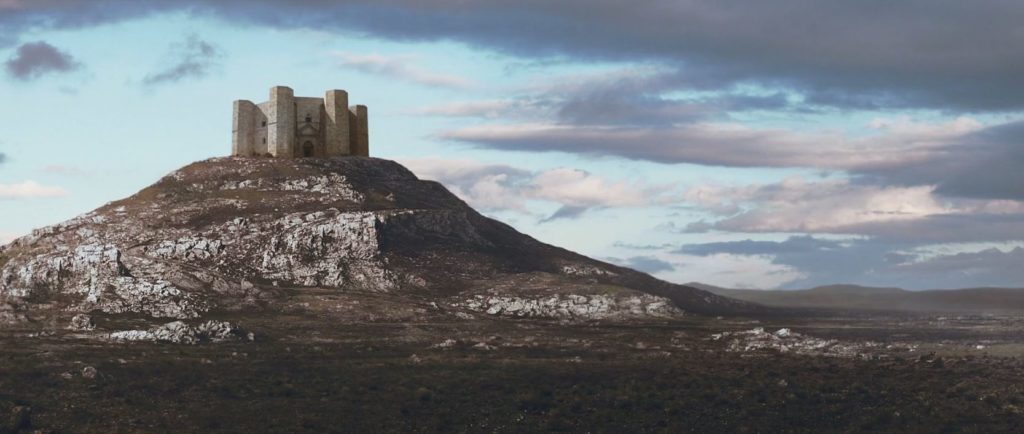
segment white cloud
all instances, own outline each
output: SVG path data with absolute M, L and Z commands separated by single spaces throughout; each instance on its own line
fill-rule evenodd
M 582 170 L 567 168 L 557 168 L 536 173 L 529 185 L 529 195 L 534 198 L 556 202 L 567 206 L 586 207 L 627 207 L 646 206 L 662 201 L 661 195 L 670 189 L 666 186 L 651 186 L 638 183 L 630 183 L 619 181 L 610 181 Z
M 791 282 L 805 277 L 806 273 L 788 265 L 775 263 L 770 255 L 741 255 L 724 253 L 701 256 L 663 253 L 656 256 L 678 265 L 676 270 L 665 273 L 660 273 L 659 277 L 676 282 L 699 282 L 727 288 L 766 289 L 777 288 Z
M 691 188 L 685 194 L 687 200 L 717 214 L 731 215 L 716 223 L 717 228 L 741 231 L 764 232 L 826 232 L 833 229 L 866 223 L 907 220 L 960 211 L 933 196 L 934 186 L 892 187 L 852 184 L 847 180 L 836 180 L 809 182 L 799 176 L 788 178 L 777 184 L 726 187 L 703 185 Z
M 62 188 L 42 185 L 35 181 L 29 180 L 18 183 L 10 184 L 0 184 L 0 199 L 46 198 L 59 197 L 67 196 L 68 192 Z
M 365 73 L 383 75 L 423 85 L 430 86 L 460 89 L 472 87 L 475 83 L 464 77 L 452 74 L 445 74 L 426 70 L 413 64 L 416 59 L 412 56 L 391 56 L 376 54 L 359 54 L 343 52 L 333 52 L 332 55 L 338 59 L 341 66 L 357 70 Z
M 434 158 L 408 159 L 401 162 L 422 178 L 435 180 L 444 184 L 455 194 L 475 207 L 486 210 L 506 210 L 526 212 L 528 202 L 537 201 L 553 203 L 577 209 L 576 215 L 582 210 L 593 208 L 640 207 L 672 201 L 671 186 L 648 185 L 640 182 L 629 182 L 609 180 L 582 170 L 569 168 L 560 168 L 538 171 L 529 171 L 506 165 L 484 163 L 471 160 L 450 160 Z
M 935 186 L 882 186 L 870 184 L 856 184 L 847 179 L 810 182 L 802 177 L 793 176 L 778 183 L 740 186 L 701 185 L 690 188 L 683 195 L 688 202 L 720 218 L 714 222 L 700 221 L 686 226 L 689 231 L 700 232 L 710 229 L 740 232 L 784 232 L 833 233 L 894 236 L 890 232 L 899 229 L 906 234 L 927 232 L 927 228 L 940 222 L 958 227 L 975 216 L 978 221 L 959 230 L 969 232 L 978 232 L 967 229 L 983 227 L 982 218 L 1001 221 L 1024 215 L 1024 202 L 1008 200 L 945 199 L 935 193 Z M 972 236 L 990 238 L 991 233 L 977 233 Z M 914 226 L 921 226 L 913 231 L 907 231 Z M 991 229 L 999 228 L 992 223 Z

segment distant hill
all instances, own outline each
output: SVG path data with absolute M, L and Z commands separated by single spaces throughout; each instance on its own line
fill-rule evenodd
M 947 290 L 910 291 L 898 288 L 872 287 L 853 285 L 830 285 L 801 290 L 760 290 L 723 288 L 699 283 L 690 283 L 686 286 L 695 287 L 720 295 L 770 306 L 787 307 L 924 312 L 975 313 L 1024 313 L 1024 288 L 974 288 Z

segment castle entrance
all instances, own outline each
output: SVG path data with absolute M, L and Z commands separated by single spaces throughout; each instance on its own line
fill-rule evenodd
M 307 141 L 303 144 L 302 149 L 303 157 L 307 157 L 307 158 L 315 156 L 314 155 L 314 146 L 312 142 Z

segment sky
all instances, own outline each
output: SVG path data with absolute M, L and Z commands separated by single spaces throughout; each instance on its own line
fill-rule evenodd
M 326 89 L 347 89 L 352 103 L 369 106 L 371 155 L 401 162 L 423 179 L 438 180 L 481 212 L 546 242 L 681 283 L 695 281 L 734 288 L 791 289 L 838 283 L 925 289 L 1024 285 L 1024 29 L 1024 3 L 1017 1 L 904 0 L 851 2 L 842 0 L 710 1 L 506 0 L 242 1 L 0 0 L 0 243 L 132 194 L 188 162 L 230 154 L 232 100 L 266 101 L 270 86 L 287 85 L 299 96 L 322 96 Z

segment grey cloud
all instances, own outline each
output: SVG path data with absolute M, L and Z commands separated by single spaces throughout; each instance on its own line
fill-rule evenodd
M 794 177 L 779 183 L 733 187 L 697 186 L 688 191 L 685 196 L 695 206 L 714 216 L 715 220 L 701 219 L 681 226 L 672 221 L 659 225 L 658 229 L 666 232 L 699 233 L 714 230 L 729 232 L 762 233 L 809 233 L 869 236 L 910 243 L 946 243 L 1024 240 L 1024 203 L 1009 201 L 991 201 L 980 199 L 952 199 L 936 197 L 931 187 L 884 187 L 852 184 L 845 181 L 825 180 L 810 182 Z
M 658 245 L 650 244 L 637 244 L 618 241 L 613 243 L 613 247 L 635 250 L 664 250 L 668 248 L 672 247 L 672 245 L 667 243 Z
M 4 153 L 0 152 L 0 164 L 3 164 L 7 162 L 7 155 Z
M 457 89 L 473 87 L 473 82 L 467 78 L 458 75 L 435 72 L 423 69 L 415 65 L 412 59 L 407 56 L 361 55 L 349 53 L 336 53 L 341 66 L 370 74 L 388 76 L 396 79 L 426 86 Z
M 195 35 L 190 35 L 184 43 L 173 47 L 170 59 L 169 66 L 148 75 L 142 81 L 143 85 L 150 86 L 178 82 L 185 79 L 205 77 L 223 55 L 219 49 Z
M 1024 214 L 1004 214 L 976 213 L 965 214 L 935 215 L 913 220 L 866 223 L 835 228 L 830 233 L 865 235 L 902 242 L 923 243 L 1000 242 L 1024 239 Z
M 802 288 L 839 283 L 849 283 L 873 286 L 898 286 L 910 289 L 927 289 L 978 286 L 1019 286 L 1024 279 L 1024 269 L 1018 266 L 1024 259 L 1024 250 L 1018 247 L 1006 252 L 996 249 L 932 256 L 906 252 L 920 245 L 873 239 L 863 240 L 830 240 L 801 236 L 779 241 L 755 241 L 751 240 L 683 245 L 675 253 L 702 256 L 724 253 L 738 255 L 771 255 L 773 263 L 792 267 L 803 273 L 804 277 L 786 284 L 785 288 Z
M 501 119 L 505 121 L 524 119 L 532 121 L 549 119 L 558 124 L 580 127 L 602 126 L 639 127 L 643 128 L 666 127 L 709 119 L 723 118 L 729 113 L 756 110 L 785 110 L 807 112 L 804 108 L 796 108 L 785 93 L 780 92 L 764 95 L 752 95 L 739 92 L 724 92 L 718 95 L 686 98 L 665 97 L 665 93 L 673 90 L 671 75 L 640 70 L 624 70 L 610 73 L 605 76 L 587 77 L 568 76 L 546 80 L 555 84 L 539 89 L 531 89 L 520 95 L 500 100 L 463 101 L 419 108 L 415 113 L 438 116 L 473 117 L 484 119 Z
M 750 255 L 762 255 L 773 254 L 814 252 L 834 250 L 840 247 L 840 242 L 820 239 L 809 236 L 793 236 L 782 242 L 745 240 L 740 241 L 718 242 L 684 245 L 675 252 L 703 256 L 719 253 Z
M 1005 287 L 1020 287 L 1024 279 L 1024 273 L 1021 269 L 1020 264 L 1024 263 L 1024 248 L 1018 247 L 1008 251 L 991 248 L 976 252 L 965 252 L 940 256 L 922 261 L 904 263 L 894 269 L 895 272 L 912 276 L 923 275 L 936 275 L 945 276 L 949 279 L 942 284 L 941 288 L 953 288 L 977 285 Z M 980 283 L 974 276 L 984 276 Z
M 800 92 L 812 103 L 842 107 L 916 107 L 982 110 L 1010 110 L 1024 107 L 1024 92 L 1019 73 L 1024 67 L 1024 34 L 1016 30 L 1024 19 L 1024 5 L 1015 1 L 964 2 L 955 0 L 911 0 L 879 6 L 839 0 L 786 0 L 771 2 L 688 0 L 669 2 L 498 0 L 463 3 L 444 0 L 369 0 L 334 3 L 321 0 L 185 1 L 134 2 L 113 0 L 89 2 L 52 0 L 20 3 L 3 13 L 0 23 L 16 32 L 32 27 L 76 27 L 126 19 L 169 10 L 183 10 L 220 17 L 231 22 L 289 28 L 354 31 L 395 40 L 433 41 L 454 40 L 527 58 L 550 56 L 585 60 L 654 61 L 679 70 L 680 88 L 721 89 L 745 83 Z
M 805 274 L 803 278 L 784 284 L 785 288 L 799 288 L 836 283 L 850 283 L 871 284 L 877 282 L 871 279 L 872 270 L 884 269 L 887 265 L 885 254 L 893 250 L 894 246 L 870 241 L 862 241 L 844 242 L 820 239 L 807 236 L 795 236 L 779 242 L 746 240 L 740 241 L 682 245 L 675 253 L 703 256 L 719 254 L 770 256 L 774 264 L 785 265 Z
M 1015 121 L 968 134 L 944 148 L 943 153 L 927 159 L 896 167 L 869 168 L 858 173 L 863 182 L 876 182 L 907 185 L 936 185 L 938 193 L 949 196 L 988 199 L 1001 199 L 1024 200 L 1024 125 L 1024 121 Z
M 647 273 L 653 274 L 661 272 L 674 271 L 675 267 L 670 263 L 651 256 L 634 256 L 626 259 L 614 258 L 608 258 L 610 262 Z
M 722 118 L 728 113 L 755 110 L 796 110 L 785 92 L 776 92 L 764 95 L 753 95 L 731 90 L 722 91 L 715 95 L 683 98 L 664 96 L 681 88 L 686 78 L 675 72 L 651 72 L 640 69 L 614 72 L 605 77 L 563 77 L 568 83 L 562 86 L 556 86 L 533 99 L 547 102 L 559 123 L 577 126 L 595 126 L 669 127 L 701 120 Z
M 32 80 L 48 74 L 69 72 L 81 68 L 81 64 L 74 59 L 69 53 L 63 51 L 44 41 L 37 41 L 23 44 L 17 48 L 16 53 L 5 62 L 6 71 L 11 77 L 21 80 Z
M 757 129 L 702 122 L 667 125 L 618 124 L 609 122 L 601 125 L 553 124 L 549 125 L 519 124 L 471 127 L 443 132 L 441 138 L 467 143 L 480 148 L 535 152 L 561 152 L 597 156 L 610 156 L 669 164 L 687 163 L 733 167 L 803 167 L 847 171 L 862 183 L 885 185 L 937 185 L 937 193 L 949 196 L 982 199 L 1024 200 L 1024 138 L 1024 121 L 1015 121 L 960 135 L 951 134 L 927 149 L 915 148 L 920 140 L 936 140 L 930 137 L 879 136 L 874 142 L 855 142 L 845 136 L 822 133 L 804 133 L 766 129 Z M 600 104 L 592 104 L 590 110 L 600 114 Z M 617 112 L 611 110 L 602 114 L 610 117 Z M 589 120 L 599 120 L 596 115 Z
M 561 219 L 575 219 L 580 217 L 587 211 L 591 209 L 591 207 L 585 206 L 581 206 L 563 205 L 549 216 L 541 220 L 540 223 L 545 223 Z

